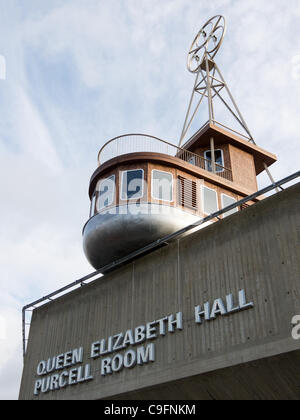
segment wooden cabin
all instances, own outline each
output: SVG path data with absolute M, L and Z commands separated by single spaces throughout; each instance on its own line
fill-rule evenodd
M 170 143 L 152 136 L 134 134 L 117 137 L 107 142 L 99 152 L 99 166 L 90 179 L 89 194 L 91 201 L 90 217 L 83 229 L 83 242 L 85 254 L 94 268 L 98 269 L 152 242 L 178 230 L 239 200 L 250 195 L 258 190 L 256 176 L 276 161 L 276 156 L 268 152 L 230 131 L 211 123 L 207 123 L 180 148 Z M 222 219 L 254 203 L 249 201 L 247 204 L 232 210 L 221 216 Z

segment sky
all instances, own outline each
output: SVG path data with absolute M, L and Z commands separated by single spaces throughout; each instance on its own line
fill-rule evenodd
M 0 275 L 0 399 L 17 399 L 22 371 L 22 335 L 21 312 L 23 306 L 93 271 L 83 254 L 81 232 L 89 213 L 88 185 L 90 176 L 97 166 L 97 155 L 101 146 L 112 137 L 133 132 L 147 133 L 177 144 L 179 139 L 195 77 L 186 70 L 186 56 L 195 35 L 210 17 L 220 13 L 227 18 L 227 33 L 216 59 L 257 144 L 279 156 L 271 171 L 277 181 L 299 170 L 300 50 L 300 1 L 222 0 L 20 0 L 0 0 L 0 190 L 1 196 Z M 258 180 L 260 188 L 271 183 L 263 173 Z M 201 111 L 202 117 L 208 113 L 205 106 Z

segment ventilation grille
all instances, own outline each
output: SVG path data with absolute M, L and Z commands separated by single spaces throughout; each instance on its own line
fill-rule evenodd
M 240 210 L 244 210 L 249 207 L 250 207 L 250 205 L 245 203 L 240 206 Z
M 197 186 L 196 182 L 185 178 L 179 175 L 178 180 L 178 195 L 179 205 L 193 209 L 197 209 Z

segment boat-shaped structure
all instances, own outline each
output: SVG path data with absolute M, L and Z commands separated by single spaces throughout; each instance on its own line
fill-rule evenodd
M 256 176 L 264 170 L 264 165 L 269 166 L 276 161 L 276 156 L 262 149 L 239 136 L 215 124 L 207 123 L 182 147 L 178 147 L 171 143 L 153 136 L 141 134 L 132 134 L 120 136 L 106 142 L 99 152 L 98 161 L 99 165 L 90 180 L 89 195 L 91 202 L 90 217 L 83 229 L 83 246 L 86 257 L 95 269 L 100 269 L 161 238 L 176 231 L 257 191 Z M 243 209 L 244 205 L 225 214 L 221 218 Z M 253 204 L 252 200 L 247 205 Z

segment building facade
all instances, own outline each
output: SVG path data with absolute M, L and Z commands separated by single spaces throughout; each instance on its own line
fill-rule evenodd
M 300 233 L 300 183 L 217 222 L 136 260 L 115 271 L 106 274 L 94 282 L 59 298 L 34 310 L 32 320 L 20 392 L 21 400 L 103 399 L 299 399 L 300 343 L 293 321 L 300 312 L 300 249 L 299 245 Z

